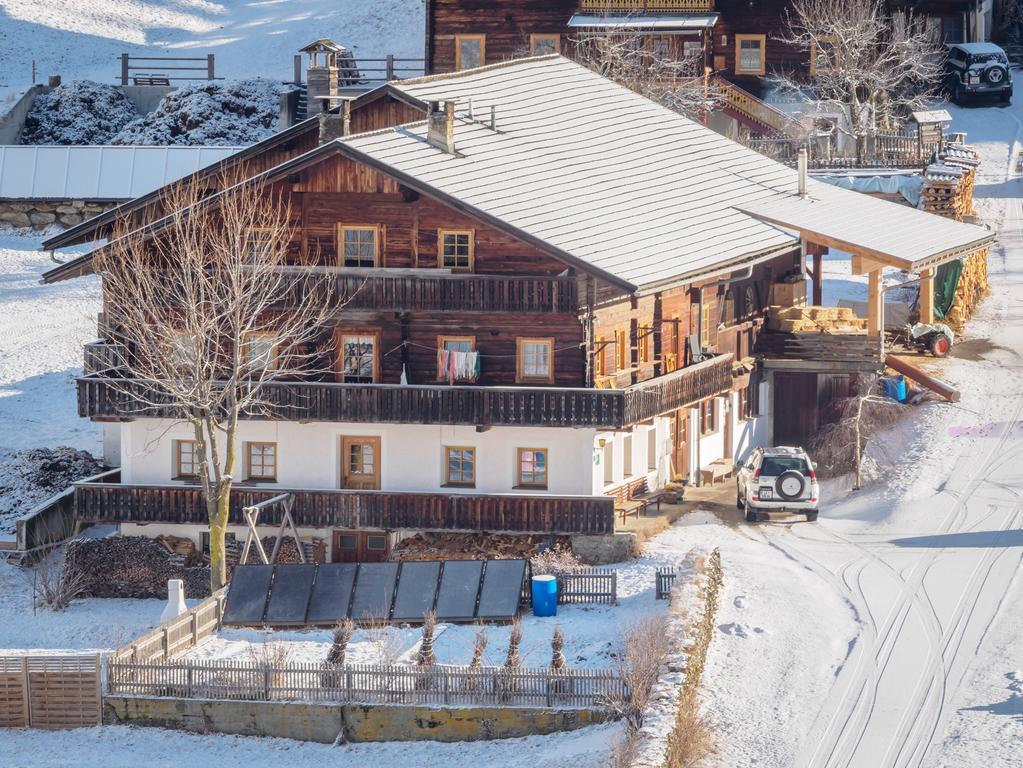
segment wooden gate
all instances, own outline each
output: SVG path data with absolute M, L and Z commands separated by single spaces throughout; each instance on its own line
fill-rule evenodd
M 44 729 L 58 729 L 100 725 L 102 720 L 101 675 L 101 659 L 98 654 L 73 656 L 0 656 L 0 727 L 32 727 Z

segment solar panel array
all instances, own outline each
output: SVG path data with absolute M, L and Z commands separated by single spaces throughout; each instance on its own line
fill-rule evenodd
M 238 626 L 287 626 L 332 625 L 346 616 L 358 621 L 418 622 L 429 610 L 435 610 L 438 620 L 450 622 L 481 620 L 499 621 L 512 619 L 518 611 L 526 569 L 526 560 L 471 560 L 397 563 L 250 565 L 236 566 L 228 591 L 223 624 Z

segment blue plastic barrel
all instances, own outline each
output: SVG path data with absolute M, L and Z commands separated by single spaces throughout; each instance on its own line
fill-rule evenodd
M 557 616 L 557 584 L 556 577 L 552 575 L 540 575 L 532 577 L 531 588 L 533 611 L 534 616 L 542 617 Z
M 882 388 L 884 395 L 899 402 L 905 402 L 907 398 L 907 385 L 904 377 L 900 375 L 890 376 L 882 377 Z

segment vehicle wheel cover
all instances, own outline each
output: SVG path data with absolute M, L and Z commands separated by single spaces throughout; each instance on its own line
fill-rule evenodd
M 1003 70 L 999 67 L 994 67 L 989 69 L 984 73 L 989 83 L 996 84 L 1001 83 L 1004 79 L 1005 75 Z
M 805 487 L 805 479 L 800 473 L 790 470 L 781 474 L 776 483 L 776 489 L 779 495 L 786 500 L 790 500 L 798 498 L 803 492 Z

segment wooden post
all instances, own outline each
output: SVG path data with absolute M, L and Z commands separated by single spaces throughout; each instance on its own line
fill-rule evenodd
M 934 323 L 934 268 L 920 270 L 919 313 L 919 321 L 922 323 Z
M 821 306 L 823 302 L 822 295 L 822 253 L 818 247 L 813 254 L 813 273 L 812 296 L 812 304 L 815 306 Z
M 129 75 L 129 53 L 121 53 L 121 85 L 123 86 L 128 85 Z
M 881 278 L 882 269 L 879 267 L 868 272 L 868 336 L 880 336 L 883 332 L 883 298 Z
M 295 85 L 301 85 L 302 81 L 301 54 L 296 54 L 294 57 L 294 68 L 293 81 Z
M 211 81 L 215 79 L 214 72 L 214 53 L 207 54 L 207 79 Z
M 394 80 L 394 54 L 387 54 L 386 59 L 386 79 L 388 82 Z

